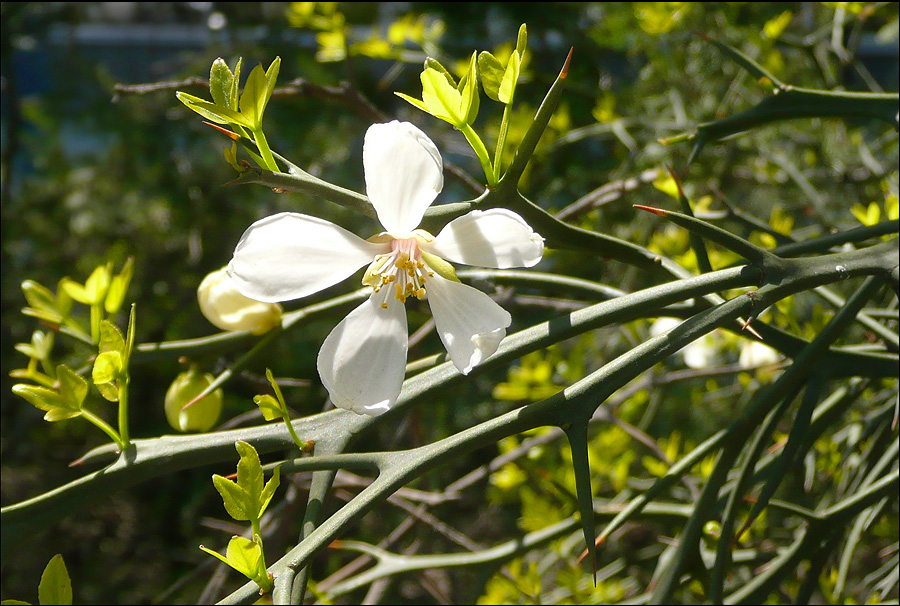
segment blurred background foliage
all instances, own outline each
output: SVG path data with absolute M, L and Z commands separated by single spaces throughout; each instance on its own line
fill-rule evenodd
M 462 71 L 473 49 L 490 50 L 505 62 L 520 23 L 528 23 L 528 51 L 509 136 L 511 154 L 571 47 L 575 50 L 562 102 L 530 165 L 521 188 L 529 198 L 565 220 L 649 247 L 697 272 L 686 231 L 634 213 L 631 203 L 676 208 L 665 164 L 683 170 L 690 147 L 658 143 L 701 122 L 746 110 L 766 89 L 697 34 L 706 33 L 741 49 L 782 80 L 801 87 L 898 91 L 898 3 L 563 3 L 441 2 L 401 3 L 26 2 L 2 4 L 2 450 L 2 500 L 6 506 L 80 476 L 66 465 L 105 438 L 83 422 L 44 423 L 39 412 L 11 394 L 8 373 L 26 362 L 12 346 L 29 342 L 37 323 L 21 315 L 23 279 L 53 287 L 65 275 L 82 282 L 98 264 L 135 257 L 135 274 L 127 301 L 137 301 L 137 342 L 198 337 L 216 332 L 196 307 L 196 288 L 205 274 L 226 264 L 242 231 L 256 219 L 284 210 L 312 213 L 364 234 L 376 232 L 374 222 L 307 195 L 281 195 L 265 188 L 224 185 L 236 176 L 221 154 L 226 142 L 173 97 L 176 88 L 206 97 L 202 86 L 185 87 L 184 79 L 205 75 L 216 56 L 249 67 L 283 57 L 279 85 L 295 84 L 274 96 L 265 117 L 270 146 L 317 177 L 362 192 L 362 138 L 370 123 L 387 119 L 412 120 L 432 137 L 447 161 L 476 176 L 479 164 L 459 133 L 394 96 L 394 90 L 418 97 L 421 63 L 428 54 Z M 707 146 L 683 176 L 686 191 L 702 215 L 766 247 L 832 230 L 898 218 L 898 137 L 881 123 L 813 119 L 780 123 Z M 201 468 L 165 477 L 121 493 L 48 529 L 3 561 L 2 597 L 32 599 L 43 566 L 55 552 L 64 554 L 78 601 L 88 603 L 192 603 L 212 599 L 241 581 L 214 571 L 215 562 L 195 548 L 199 544 L 222 546 L 235 531 L 209 481 L 213 469 Z M 609 502 L 611 511 L 731 419 L 777 368 L 748 369 L 737 363 L 745 340 L 719 330 L 704 341 L 708 363 L 695 369 L 686 365 L 686 352 L 672 357 L 613 397 L 615 414 L 592 424 L 591 464 L 595 497 Z M 576 558 L 584 543 L 577 532 L 499 567 L 413 573 L 338 597 L 328 595 L 353 553 L 329 549 L 313 563 L 314 599 L 355 602 L 377 598 L 386 603 L 602 603 L 637 596 L 652 582 L 654 564 L 684 522 L 675 508 L 635 519 L 612 535 L 601 551 L 597 586 Z M 570 453 L 554 428 L 511 437 L 426 475 L 411 488 L 443 495 L 450 481 L 491 462 L 491 468 L 467 490 L 428 508 L 442 523 L 423 521 L 385 546 L 402 553 L 439 553 L 490 546 L 570 517 L 577 509 Z M 404 448 L 432 441 L 522 404 L 549 396 L 647 338 L 652 319 L 597 330 L 524 357 L 506 371 L 485 374 L 356 446 L 359 450 Z M 871 437 L 864 431 L 871 412 L 896 401 L 896 380 L 871 385 L 840 423 L 825 433 L 777 494 L 784 499 L 813 505 L 847 478 L 861 453 L 896 439 L 896 431 Z M 326 396 L 315 371 L 315 353 L 340 313 L 285 337 L 226 389 L 224 427 L 260 422 L 251 397 L 265 391 L 264 369 L 299 381 L 285 392 L 294 417 L 320 412 Z M 847 571 L 840 572 L 836 558 L 822 566 L 814 600 L 838 603 L 897 602 L 897 500 L 862 537 Z M 132 369 L 132 434 L 138 438 L 170 433 L 162 404 L 167 387 L 184 366 L 172 360 Z M 538 269 L 594 280 L 628 292 L 654 284 L 652 277 L 629 266 L 550 249 Z M 586 304 L 584 292 L 543 293 L 482 282 L 513 313 L 514 331 Z M 806 292 L 768 309 L 761 319 L 809 339 L 833 314 L 836 303 Z M 265 546 L 278 558 L 297 535 L 308 477 L 298 473 L 288 485 Z M 400 495 L 346 530 L 348 538 L 379 544 L 409 518 L 414 496 Z M 758 518 L 741 543 L 765 553 L 780 544 L 788 513 L 774 508 Z M 713 463 L 705 459 L 671 493 L 671 500 L 690 503 Z M 474 198 L 469 181 L 449 176 L 438 203 Z M 474 127 L 494 142 L 501 112 L 486 102 Z M 362 488 L 359 476 L 340 473 L 329 510 Z M 411 346 L 411 360 L 438 351 L 437 336 L 427 332 Z M 800 577 L 788 580 L 770 597 L 771 604 L 789 600 L 799 589 Z M 728 267 L 735 255 L 711 246 L 712 268 Z M 57 339 L 58 359 L 85 354 L 75 344 Z M 172 82 L 153 91 L 117 90 L 117 85 Z M 430 317 L 422 308 L 410 307 L 412 332 Z M 727 214 L 731 206 L 759 221 L 755 229 Z M 213 373 L 224 368 L 224 359 L 190 360 Z M 320 299 L 357 287 L 355 282 L 328 289 Z M 681 599 L 701 599 L 698 587 L 686 587 Z M 752 561 L 735 574 L 753 574 Z

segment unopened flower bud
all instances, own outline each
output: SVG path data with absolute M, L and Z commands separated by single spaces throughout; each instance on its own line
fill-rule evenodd
M 226 331 L 248 330 L 255 334 L 262 334 L 281 323 L 282 307 L 276 303 L 263 303 L 246 297 L 238 291 L 232 279 L 226 272 L 224 267 L 207 275 L 198 287 L 198 301 L 202 314 L 215 326 Z
M 203 399 L 183 408 L 213 383 L 214 377 L 210 374 L 201 373 L 193 368 L 178 375 L 167 391 L 165 398 L 165 411 L 168 422 L 176 430 L 182 432 L 207 432 L 215 426 L 221 413 L 223 402 L 223 393 L 221 389 L 217 389 L 207 395 Z

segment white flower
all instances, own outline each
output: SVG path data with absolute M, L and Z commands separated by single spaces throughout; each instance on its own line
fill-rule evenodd
M 243 294 L 258 301 L 277 302 L 305 297 L 345 279 L 369 263 L 362 283 L 373 288 L 370 297 L 336 326 L 323 343 L 316 362 L 320 376 L 336 406 L 366 414 L 381 414 L 396 403 L 404 377 L 408 343 L 408 330 L 404 302 L 408 297 L 427 298 L 439 335 L 455 365 L 464 375 L 495 352 L 511 321 L 510 315 L 483 292 L 460 283 L 448 261 L 495 268 L 533 267 L 543 256 L 543 241 L 518 214 L 502 209 L 474 211 L 449 223 L 436 237 L 416 227 L 443 186 L 442 159 L 433 142 L 412 124 L 396 122 L 372 125 L 366 133 L 363 155 L 367 194 L 385 231 L 366 241 L 330 222 L 298 213 L 283 213 L 260 220 L 248 228 L 238 244 L 228 270 Z
M 781 356 L 778 351 L 758 341 L 747 341 L 741 348 L 739 359 L 739 367 L 746 369 L 751 369 L 776 364 L 781 360 Z
M 710 333 L 690 343 L 677 352 L 682 354 L 685 365 L 690 368 L 699 369 L 715 366 L 719 353 L 719 345 L 714 334 Z M 649 331 L 651 338 L 668 332 L 681 324 L 680 320 L 673 318 L 659 318 L 651 326 Z
M 202 313 L 212 324 L 224 331 L 248 330 L 256 334 L 261 334 L 281 323 L 282 307 L 276 303 L 267 303 L 250 299 L 240 293 L 235 282 L 228 275 L 224 267 L 207 275 L 198 287 L 198 302 Z

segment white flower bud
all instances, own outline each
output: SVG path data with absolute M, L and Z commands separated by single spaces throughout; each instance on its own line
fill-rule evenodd
M 248 330 L 255 334 L 262 334 L 281 323 L 282 307 L 276 303 L 264 303 L 246 297 L 238 291 L 234 282 L 224 267 L 207 275 L 198 287 L 198 301 L 202 314 L 215 326 L 226 331 Z

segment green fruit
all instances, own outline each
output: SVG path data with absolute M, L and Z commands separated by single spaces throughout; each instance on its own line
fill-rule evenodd
M 217 389 L 186 409 L 183 407 L 190 402 L 215 381 L 213 375 L 200 373 L 192 369 L 178 375 L 167 391 L 165 398 L 165 411 L 167 419 L 172 428 L 180 432 L 207 432 L 215 426 L 221 413 L 223 401 L 223 393 L 221 389 Z

